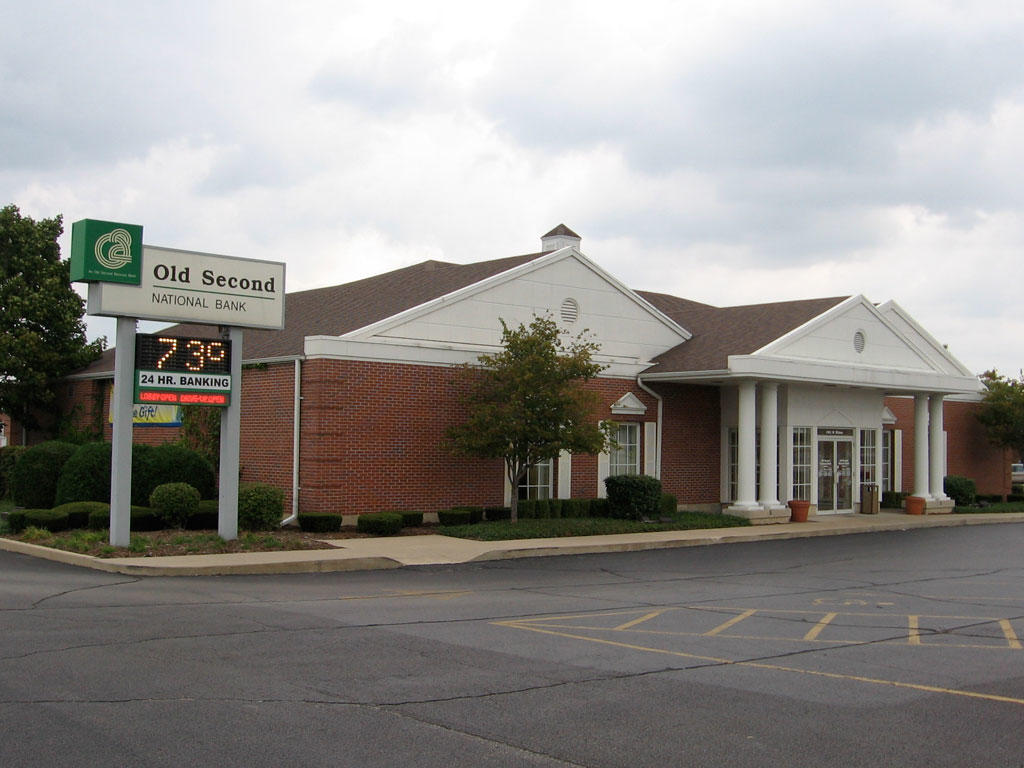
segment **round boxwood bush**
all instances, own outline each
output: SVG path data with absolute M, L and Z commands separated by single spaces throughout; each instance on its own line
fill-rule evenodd
M 181 445 L 173 444 L 165 444 L 156 446 L 133 445 L 132 482 L 132 504 L 143 504 L 148 503 L 149 496 L 158 485 L 172 483 L 187 483 L 200 492 L 200 498 L 213 498 L 216 494 L 215 474 L 212 465 L 197 452 Z
M 60 505 L 71 502 L 86 501 L 102 502 L 110 500 L 111 460 L 111 443 L 87 443 L 79 446 L 63 466 L 56 489 L 55 504 Z
M 638 520 L 659 518 L 662 492 L 660 480 L 644 475 L 614 475 L 605 479 L 610 515 L 614 518 Z
M 283 491 L 278 487 L 261 483 L 245 483 L 239 487 L 238 502 L 238 526 L 244 530 L 257 531 L 271 530 L 278 527 L 283 517 Z
M 157 486 L 150 495 L 150 505 L 155 511 L 158 517 L 169 527 L 183 528 L 189 516 L 197 512 L 200 499 L 199 491 L 187 483 L 181 482 L 173 482 Z
M 976 503 L 976 484 L 974 480 L 963 476 L 949 475 L 944 478 L 944 493 L 953 500 L 956 506 L 970 506 Z
M 390 512 L 379 512 L 359 515 L 357 519 L 357 531 L 378 536 L 388 536 L 397 534 L 402 529 L 402 518 L 401 514 Z
M 18 458 L 10 474 L 11 496 L 17 505 L 28 508 L 43 508 L 48 509 L 53 507 L 59 478 L 64 464 L 77 449 L 76 445 L 60 441 L 48 441 L 27 449 Z
M 300 513 L 298 516 L 298 523 L 301 530 L 305 532 L 337 532 L 341 530 L 343 518 L 340 514 L 326 513 Z

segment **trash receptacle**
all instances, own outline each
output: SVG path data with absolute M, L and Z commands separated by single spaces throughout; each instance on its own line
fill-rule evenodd
M 877 484 L 861 484 L 861 495 L 860 512 L 863 514 L 878 514 L 880 509 L 879 502 L 879 493 Z

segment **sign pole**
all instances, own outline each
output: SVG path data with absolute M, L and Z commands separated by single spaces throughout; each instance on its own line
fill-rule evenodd
M 113 410 L 110 517 L 110 542 L 111 546 L 126 547 L 130 545 L 130 525 L 133 423 L 133 382 L 135 363 L 135 348 L 136 318 L 118 316 L 117 321 L 113 400 L 112 406 Z
M 232 347 L 231 364 L 232 392 L 229 404 L 221 414 L 219 481 L 219 496 L 218 533 L 223 540 L 233 540 L 238 538 L 238 489 L 240 442 L 242 364 L 242 354 L 243 332 L 242 328 L 232 326 L 226 331 Z

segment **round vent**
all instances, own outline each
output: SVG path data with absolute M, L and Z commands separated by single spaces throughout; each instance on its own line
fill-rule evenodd
M 860 330 L 855 332 L 853 339 L 854 350 L 859 354 L 863 352 L 866 344 L 866 340 L 864 332 Z
M 562 321 L 567 324 L 573 324 L 578 320 L 579 314 L 579 304 L 574 298 L 567 298 L 562 303 L 560 309 L 560 316 Z

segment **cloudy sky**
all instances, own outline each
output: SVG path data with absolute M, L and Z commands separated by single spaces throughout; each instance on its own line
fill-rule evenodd
M 32 217 L 97 218 L 143 224 L 148 244 L 287 262 L 289 291 L 336 284 L 428 259 L 466 262 L 537 251 L 540 235 L 562 221 L 582 235 L 584 252 L 632 288 L 662 291 L 718 305 L 862 293 L 874 302 L 895 298 L 974 372 L 994 367 L 1015 375 L 1024 364 L 1024 315 L 1018 306 L 1024 283 L 1024 3 L 998 2 L 620 2 L 290 1 L 65 2 L 0 0 L 0 204 L 14 203 Z M 112 321 L 97 321 L 89 332 L 114 338 Z

